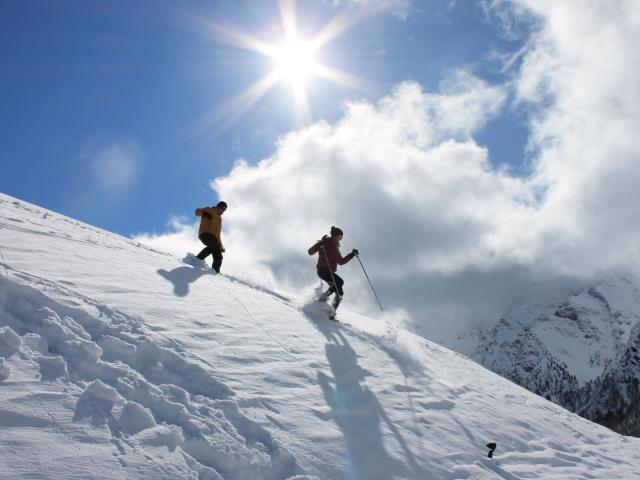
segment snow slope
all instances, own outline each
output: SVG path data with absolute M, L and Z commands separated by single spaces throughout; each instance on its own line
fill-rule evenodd
M 0 443 L 0 478 L 83 479 L 197 478 L 202 479 L 484 479 L 625 479 L 640 478 L 640 440 L 618 435 L 560 408 L 451 351 L 382 322 L 341 310 L 341 324 L 326 320 L 319 307 L 298 296 L 263 290 L 238 279 L 190 266 L 166 254 L 5 195 L 0 195 L 0 358 Z M 499 443 L 493 460 L 486 458 L 486 442 Z

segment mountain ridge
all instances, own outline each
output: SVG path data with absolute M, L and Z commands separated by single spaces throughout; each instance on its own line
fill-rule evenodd
M 640 344 L 640 287 L 630 275 L 612 274 L 602 279 L 586 285 L 564 299 L 534 304 L 521 303 L 512 307 L 494 327 L 479 331 L 460 342 L 474 345 L 466 350 L 471 358 L 520 385 L 572 411 L 624 434 L 639 436 L 638 410 L 635 406 L 640 398 L 638 388 L 640 376 L 639 360 Z

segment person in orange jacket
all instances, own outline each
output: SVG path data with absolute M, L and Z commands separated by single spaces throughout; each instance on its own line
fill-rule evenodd
M 199 229 L 199 238 L 206 247 L 196 256 L 199 260 L 205 260 L 207 256 L 213 255 L 213 264 L 212 268 L 219 274 L 223 258 L 222 254 L 225 250 L 221 240 L 222 215 L 227 210 L 227 203 L 221 200 L 215 207 L 209 207 L 199 208 L 195 210 L 195 215 L 201 217 Z
M 326 301 L 330 295 L 336 293 L 332 305 L 335 311 L 340 303 L 344 294 L 343 288 L 344 280 L 335 273 L 337 269 L 337 265 L 343 265 L 347 263 L 358 254 L 358 250 L 354 249 L 347 256 L 342 257 L 339 249 L 341 241 L 343 237 L 343 232 L 339 227 L 332 226 L 330 232 L 331 236 L 325 236 L 308 249 L 308 254 L 313 255 L 319 252 L 319 256 L 316 268 L 318 277 L 328 283 L 331 287 L 318 299 L 321 301 Z

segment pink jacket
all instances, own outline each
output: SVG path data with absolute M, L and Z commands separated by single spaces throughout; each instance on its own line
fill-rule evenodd
M 338 264 L 343 265 L 349 262 L 354 257 L 353 252 L 344 257 L 343 258 L 339 250 L 339 245 L 330 237 L 325 235 L 322 239 L 308 249 L 309 256 L 319 252 L 319 256 L 316 268 L 318 269 L 323 268 L 328 268 L 333 272 L 335 272 Z

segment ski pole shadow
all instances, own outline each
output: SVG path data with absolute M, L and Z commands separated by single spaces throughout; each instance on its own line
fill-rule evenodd
M 256 290 L 266 293 L 284 302 L 291 302 L 291 298 L 288 297 L 276 292 L 273 290 L 249 281 L 245 280 L 233 275 L 225 274 L 224 276 L 231 281 L 236 282 L 249 287 Z
M 205 274 L 209 274 L 211 271 L 187 266 L 181 266 L 169 271 L 162 269 L 158 269 L 157 273 L 164 278 L 172 283 L 174 288 L 174 293 L 176 296 L 185 297 L 189 292 L 189 285 Z
M 347 477 L 380 480 L 394 478 L 424 478 L 425 473 L 417 464 L 400 433 L 389 418 L 374 393 L 361 383 L 372 373 L 358 365 L 358 356 L 335 323 L 325 321 L 328 327 L 321 327 L 320 321 L 316 324 L 330 341 L 324 346 L 331 370 L 331 377 L 323 372 L 318 372 L 318 378 L 327 404 L 332 410 L 320 418 L 327 420 L 333 420 L 342 432 L 346 445 Z M 382 427 L 385 423 L 403 449 L 410 467 L 388 453 L 384 445 Z

